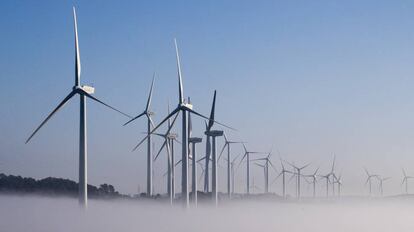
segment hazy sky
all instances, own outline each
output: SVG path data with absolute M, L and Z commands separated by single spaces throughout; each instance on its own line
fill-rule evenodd
M 195 109 L 208 115 L 213 91 L 218 89 L 216 118 L 238 129 L 237 133 L 228 133 L 233 138 L 248 141 L 248 148 L 267 151 L 273 146 L 275 163 L 278 149 L 283 157 L 299 164 L 312 162 L 309 172 L 320 165 L 322 173 L 328 171 L 333 152 L 337 155 L 338 169 L 343 174 L 345 194 L 361 194 L 364 190 L 363 165 L 378 174 L 393 177 L 384 187 L 386 194 L 401 193 L 401 166 L 414 175 L 414 93 L 414 14 L 414 1 L 376 1 L 120 1 L 1 1 L 0 74 L 0 172 L 40 178 L 48 176 L 64 177 L 78 180 L 78 99 L 74 99 L 45 126 L 28 145 L 23 143 L 33 130 L 72 88 L 74 81 L 74 38 L 71 6 L 77 6 L 80 50 L 82 66 L 81 83 L 95 85 L 97 97 L 131 114 L 136 114 L 143 110 L 151 78 L 154 71 L 158 73 L 154 90 L 153 107 L 156 123 L 165 115 L 168 100 L 175 107 L 178 97 L 173 37 L 177 38 L 181 52 L 185 96 L 191 96 Z M 146 171 L 144 146 L 132 154 L 131 150 L 142 137 L 146 121 L 140 120 L 127 127 L 121 125 L 128 119 L 90 101 L 88 105 L 89 163 L 89 183 L 94 184 L 109 182 L 122 192 L 135 193 L 139 184 L 144 191 Z M 155 163 L 155 192 L 165 192 L 163 176 L 166 165 L 165 158 Z M 194 119 L 195 135 L 202 136 L 203 121 Z M 243 189 L 244 168 L 238 170 L 239 191 Z M 255 181 L 259 186 L 263 178 L 261 171 L 254 167 Z M 279 191 L 279 184 L 272 189 Z

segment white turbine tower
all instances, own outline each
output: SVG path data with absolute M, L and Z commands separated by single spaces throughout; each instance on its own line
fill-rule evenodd
M 392 177 L 386 177 L 384 178 L 378 175 L 377 178 L 379 182 L 379 185 L 380 195 L 383 196 L 383 191 L 384 193 L 383 188 L 383 182 L 391 178 Z
M 176 44 L 176 40 L 174 40 L 176 52 L 177 65 L 178 77 L 179 97 L 178 106 L 168 115 L 152 130 L 150 134 L 157 130 L 160 126 L 177 113 L 181 111 L 182 119 L 182 171 L 181 182 L 181 195 L 184 206 L 187 207 L 189 206 L 189 199 L 188 176 L 188 159 L 189 161 L 188 152 L 189 145 L 188 142 L 188 114 L 191 113 L 196 115 L 202 118 L 209 120 L 207 117 L 197 112 L 192 109 L 192 105 L 184 101 L 184 97 L 182 79 L 180 60 L 177 43 Z M 133 150 L 135 150 L 148 136 L 148 135 L 137 144 Z M 226 127 L 224 124 L 219 123 L 215 121 L 216 123 Z
M 226 158 L 227 164 L 227 187 L 228 197 L 231 198 L 231 196 L 232 192 L 231 187 L 233 183 L 232 178 L 232 164 L 230 149 L 230 145 L 233 144 L 240 143 L 244 143 L 240 141 L 229 141 L 227 138 L 226 134 L 224 133 L 225 144 L 224 144 L 219 156 L 218 161 L 219 161 L 226 147 L 227 147 L 227 160 Z
M 175 133 L 171 133 L 171 130 L 178 116 L 178 114 L 176 114 L 172 122 L 168 119 L 168 126 L 167 130 L 164 134 L 158 133 L 152 133 L 165 139 L 164 140 L 164 141 L 158 152 L 154 158 L 154 162 L 156 161 L 164 147 L 166 148 L 167 154 L 167 192 L 170 199 L 170 204 L 172 204 L 175 196 L 175 175 L 174 156 L 173 147 L 174 141 L 176 141 L 177 136 Z
M 402 169 L 403 175 L 404 176 L 403 179 L 402 184 L 406 183 L 405 184 L 405 193 L 408 194 L 408 179 L 410 179 L 414 178 L 413 176 L 408 176 L 405 171 L 406 170 Z
M 272 181 L 271 185 L 273 185 L 274 181 L 275 183 L 277 179 L 281 176 L 282 176 L 282 194 L 283 198 L 286 198 L 286 173 L 294 174 L 292 172 L 286 169 L 285 168 L 285 167 L 281 158 L 279 158 L 280 160 L 280 162 L 282 169 L 278 176 Z
M 240 165 L 245 158 L 246 160 L 246 193 L 249 194 L 250 194 L 250 159 L 250 154 L 265 154 L 264 152 L 252 151 L 248 151 L 244 143 L 243 144 L 242 142 L 243 146 L 245 152 L 244 155 L 240 161 L 239 165 L 240 167 Z
M 204 192 L 207 193 L 209 192 L 210 179 L 209 170 L 209 164 L 211 160 L 211 142 L 210 137 L 211 139 L 210 133 L 212 126 L 213 128 L 215 117 L 215 107 L 216 95 L 216 91 L 214 91 L 213 101 L 209 119 L 205 126 L 206 128 L 205 132 L 206 138 L 206 153 L 204 158 L 205 162 L 205 166 L 204 171 L 205 169 L 204 178 Z
M 325 175 L 319 175 L 320 179 L 325 179 L 326 181 L 326 196 L 328 199 L 329 195 L 329 188 L 330 178 L 329 180 L 330 176 L 330 173 L 329 173 Z
M 372 194 L 372 180 L 370 179 L 375 178 L 377 178 L 378 175 L 374 175 L 370 174 L 366 168 L 364 168 L 365 172 L 366 172 L 367 178 L 365 184 L 365 185 L 369 184 L 369 196 L 373 195 Z
M 145 110 L 140 114 L 130 120 L 124 124 L 124 126 L 137 119 L 145 115 L 147 118 L 147 132 L 149 136 L 147 138 L 147 193 L 146 191 L 147 196 L 152 196 L 153 192 L 152 193 L 153 185 L 152 174 L 153 164 L 153 160 L 151 148 L 151 138 L 150 131 L 151 133 L 151 128 L 154 127 L 154 124 L 151 117 L 154 113 L 150 110 L 150 106 L 152 98 L 152 94 L 155 77 L 155 73 L 154 73 L 146 105 Z
M 309 163 L 300 167 L 297 166 L 291 163 L 286 161 L 296 172 L 294 172 L 294 176 L 292 178 L 295 176 L 297 177 L 296 182 L 296 190 L 297 198 L 299 199 L 301 196 L 301 185 L 300 180 L 303 175 L 302 176 L 301 171 L 310 165 Z
M 35 130 L 29 137 L 26 141 L 26 145 L 32 138 L 49 119 L 57 112 L 73 97 L 78 94 L 80 97 L 80 124 L 79 147 L 79 196 L 78 196 L 80 205 L 86 208 L 87 206 L 87 141 L 86 102 L 86 98 L 89 98 L 114 110 L 130 118 L 130 116 L 103 102 L 92 96 L 94 92 L 94 88 L 89 86 L 83 85 L 80 84 L 81 65 L 80 60 L 77 26 L 77 21 L 75 8 L 73 7 L 74 26 L 75 38 L 75 84 L 70 92 L 46 118 Z
M 202 142 L 202 138 L 192 136 L 192 126 L 191 113 L 189 116 L 189 142 L 191 150 L 192 170 L 192 199 L 195 206 L 196 208 L 198 204 L 198 196 L 197 171 L 197 153 L 196 144 Z M 187 100 L 190 102 L 190 99 Z
M 277 171 L 272 162 L 270 158 L 272 154 L 270 151 L 267 156 L 263 158 L 259 158 L 251 160 L 253 161 L 264 161 L 264 164 L 257 164 L 256 162 L 256 165 L 263 168 L 264 174 L 264 193 L 269 193 L 269 166 L 271 166 L 271 167 L 276 174 L 277 172 Z
M 317 177 L 317 173 L 319 169 L 319 167 L 314 171 L 315 172 L 309 175 L 305 175 L 305 177 L 311 178 L 312 182 L 311 182 L 313 186 L 313 198 L 317 197 L 316 196 L 316 187 Z

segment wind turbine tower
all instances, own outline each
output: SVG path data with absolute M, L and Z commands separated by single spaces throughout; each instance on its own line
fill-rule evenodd
M 152 95 L 155 77 L 155 73 L 154 73 L 146 105 L 145 110 L 141 113 L 124 124 L 124 126 L 141 117 L 145 115 L 147 118 L 147 135 L 148 133 L 147 142 L 147 193 L 146 191 L 147 196 L 152 196 L 153 192 L 152 190 L 153 188 L 152 169 L 153 171 L 153 160 L 151 146 L 152 137 L 150 133 L 152 128 L 154 127 L 154 124 L 152 120 L 151 116 L 154 115 L 154 112 L 150 111 L 150 106 L 152 98 Z
M 73 97 L 78 94 L 80 98 L 80 114 L 79 155 L 79 183 L 78 194 L 79 204 L 86 209 L 87 205 L 88 194 L 87 189 L 87 139 L 86 102 L 86 98 L 89 98 L 97 102 L 130 118 L 130 116 L 103 102 L 91 95 L 94 93 L 94 88 L 89 86 L 84 85 L 80 85 L 81 67 L 80 57 L 78 40 L 77 21 L 75 8 L 73 7 L 74 28 L 75 38 L 75 84 L 72 89 L 72 90 L 44 120 L 35 130 L 29 137 L 26 141 L 26 145 L 33 137 L 49 120 L 56 113 Z

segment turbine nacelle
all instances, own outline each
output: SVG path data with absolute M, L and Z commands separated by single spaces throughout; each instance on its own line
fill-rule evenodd
M 223 136 L 224 132 L 219 130 L 209 130 L 211 131 L 207 131 L 204 133 L 208 136 L 215 137 L 219 136 Z
M 202 142 L 202 138 L 196 137 L 192 137 L 188 139 L 188 142 L 191 143 L 201 143 Z
M 73 91 L 75 91 L 81 94 L 81 93 L 86 92 L 88 94 L 94 94 L 95 90 L 95 88 L 90 86 L 84 85 L 80 86 L 75 86 L 73 87 Z
M 187 109 L 193 110 L 191 109 L 193 109 L 193 105 L 189 103 L 184 102 L 180 104 L 177 106 L 181 109 L 184 109 L 182 108 Z
M 178 138 L 178 134 L 176 133 L 169 133 L 168 135 L 167 133 L 167 138 L 172 139 L 174 140 Z

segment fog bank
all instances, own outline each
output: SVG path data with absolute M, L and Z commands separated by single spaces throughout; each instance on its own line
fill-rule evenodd
M 105 232 L 120 231 L 178 231 L 182 232 L 207 231 L 219 232 L 224 231 L 289 231 L 293 232 L 300 231 L 314 232 L 349 231 L 357 232 L 378 231 L 414 231 L 414 201 L 402 199 L 396 200 L 386 199 L 369 201 L 357 200 L 350 200 L 330 202 L 301 202 L 280 203 L 274 202 L 247 202 L 227 203 L 217 208 L 202 206 L 197 209 L 183 210 L 180 206 L 171 207 L 162 203 L 141 201 L 121 200 L 110 201 L 98 200 L 90 200 L 88 210 L 85 212 L 80 209 L 75 198 L 56 198 L 25 196 L 16 196 L 0 195 L 0 230 L 9 232 L 18 231 L 50 232 L 95 231 Z

